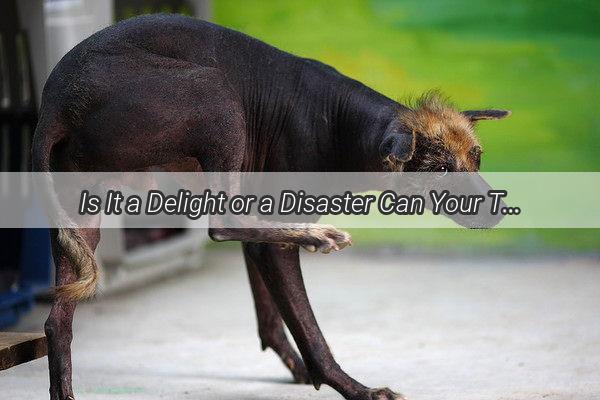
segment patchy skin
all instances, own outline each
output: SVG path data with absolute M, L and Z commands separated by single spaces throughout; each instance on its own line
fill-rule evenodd
M 161 166 L 173 171 L 375 172 L 386 171 L 476 171 L 479 167 L 480 148 L 472 128 L 475 120 L 504 118 L 509 113 L 499 110 L 457 112 L 434 94 L 423 96 L 412 109 L 396 102 L 320 62 L 286 53 L 241 33 L 205 22 L 181 16 L 151 15 L 124 21 L 98 32 L 75 47 L 57 65 L 46 82 L 32 150 L 32 171 L 130 172 L 151 170 Z M 350 235 L 331 226 L 306 224 L 290 229 L 261 228 L 235 229 L 209 228 L 209 236 L 216 241 L 233 240 L 242 242 L 257 314 L 259 333 L 263 348 L 272 347 L 297 382 L 330 385 L 348 400 L 398 400 L 404 397 L 387 389 L 369 389 L 346 374 L 334 359 L 316 321 L 307 296 L 300 267 L 299 248 L 326 253 L 351 245 Z M 50 394 L 51 400 L 73 400 L 71 359 L 72 321 L 77 301 L 94 294 L 98 271 L 93 254 L 100 238 L 100 229 L 53 229 L 52 246 L 59 288 L 45 327 L 49 350 Z M 300 355 L 295 351 L 285 335 L 284 322 L 296 342 Z M 141 186 L 151 186 L 153 182 L 139 182 Z

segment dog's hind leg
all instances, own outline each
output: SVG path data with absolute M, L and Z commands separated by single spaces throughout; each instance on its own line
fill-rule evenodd
M 45 324 L 45 331 L 48 342 L 48 357 L 50 376 L 50 394 L 51 400 L 67 400 L 74 399 L 72 384 L 71 343 L 73 337 L 72 324 L 77 301 L 76 299 L 57 294 L 54 300 L 50 314 Z M 56 282 L 58 286 L 65 288 L 77 282 L 80 274 L 75 264 L 72 250 L 66 250 L 65 241 L 59 238 L 58 229 L 52 229 L 52 245 L 54 261 L 56 266 Z M 100 238 L 100 230 L 96 228 L 76 229 L 78 237 L 82 238 L 92 255 Z
M 45 194 L 45 201 L 54 205 L 51 215 L 58 228 L 51 229 L 52 254 L 56 270 L 56 290 L 51 310 L 45 324 L 45 332 L 48 344 L 48 356 L 50 380 L 50 400 L 74 400 L 72 386 L 71 342 L 73 337 L 72 324 L 77 301 L 93 296 L 98 279 L 98 268 L 93 254 L 100 239 L 100 216 L 91 217 L 86 225 L 92 228 L 74 228 L 72 222 L 67 214 L 61 212 L 60 194 L 68 191 L 56 191 L 52 180 L 49 175 L 42 181 L 46 188 L 41 192 Z M 68 136 L 69 132 L 53 113 L 46 110 L 41 115 L 32 146 L 32 171 L 48 174 L 52 170 L 51 165 L 52 160 L 57 161 L 59 170 L 76 171 L 67 156 L 61 155 L 56 159 L 53 149 L 55 145 Z
M 258 260 L 254 259 L 248 254 L 247 247 L 249 244 L 243 242 L 244 253 L 249 279 L 253 295 L 257 317 L 259 336 L 261 341 L 262 349 L 270 348 L 275 351 L 292 374 L 296 383 L 310 383 L 310 378 L 303 362 L 290 343 L 285 332 L 282 318 L 261 276 L 258 268 L 255 262 L 268 262 L 265 260 Z

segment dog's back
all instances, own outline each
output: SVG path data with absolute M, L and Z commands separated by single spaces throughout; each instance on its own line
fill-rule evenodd
M 214 141 L 220 139 L 213 130 L 219 125 L 220 135 L 242 131 L 243 114 L 239 104 L 233 101 L 238 97 L 222 65 L 230 65 L 223 59 L 231 46 L 221 46 L 221 42 L 276 52 L 273 48 L 239 33 L 205 22 L 179 16 L 158 15 L 137 18 L 120 23 L 98 32 L 75 47 L 56 66 L 48 79 L 43 91 L 40 126 L 36 132 L 34 152 L 51 152 L 46 143 L 58 144 L 55 170 L 139 170 L 155 165 L 168 164 L 187 157 L 206 158 L 202 148 L 218 145 Z M 34 170 L 43 167 L 34 163 Z M 34 160 L 41 157 L 34 154 Z

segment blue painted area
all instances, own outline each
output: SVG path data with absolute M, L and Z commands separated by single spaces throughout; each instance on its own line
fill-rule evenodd
M 16 229 L 9 232 L 11 241 L 0 243 L 0 246 L 11 246 L 3 249 L 2 253 L 16 255 L 16 271 L 19 279 L 6 291 L 0 293 L 0 329 L 8 327 L 17 323 L 18 319 L 33 307 L 36 292 L 47 289 L 51 284 L 52 274 L 52 268 L 50 238 L 48 229 Z M 25 212 L 25 220 L 38 220 L 46 217 L 36 203 Z M 28 226 L 41 226 L 31 224 Z
M 48 288 L 51 281 L 51 251 L 49 229 L 22 229 L 22 241 L 20 263 L 20 282 L 21 286 L 31 287 L 35 291 Z
M 17 290 L 8 292 L 0 293 L 0 329 L 14 325 L 24 313 L 28 312 L 32 308 L 34 301 L 34 294 L 31 289 L 22 287 Z

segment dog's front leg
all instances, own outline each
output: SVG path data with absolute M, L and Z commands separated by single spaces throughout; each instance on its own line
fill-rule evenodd
M 246 255 L 255 261 L 266 284 L 297 344 L 309 372 L 312 381 L 317 390 L 323 382 L 332 387 L 349 400 L 395 400 L 404 399 L 401 395 L 396 394 L 388 389 L 370 389 L 348 376 L 335 361 L 316 321 L 307 296 L 300 267 L 298 246 L 284 247 L 276 244 L 258 243 L 246 244 Z
M 296 383 L 310 383 L 310 379 L 303 361 L 294 349 L 290 343 L 284 329 L 284 324 L 278 309 L 269 292 L 258 269 L 257 262 L 265 263 L 265 259 L 256 260 L 249 256 L 247 248 L 248 244 L 243 243 L 244 253 L 250 283 L 254 300 L 257 318 L 259 335 L 261 341 L 262 349 L 271 348 L 281 359 L 292 374 Z

